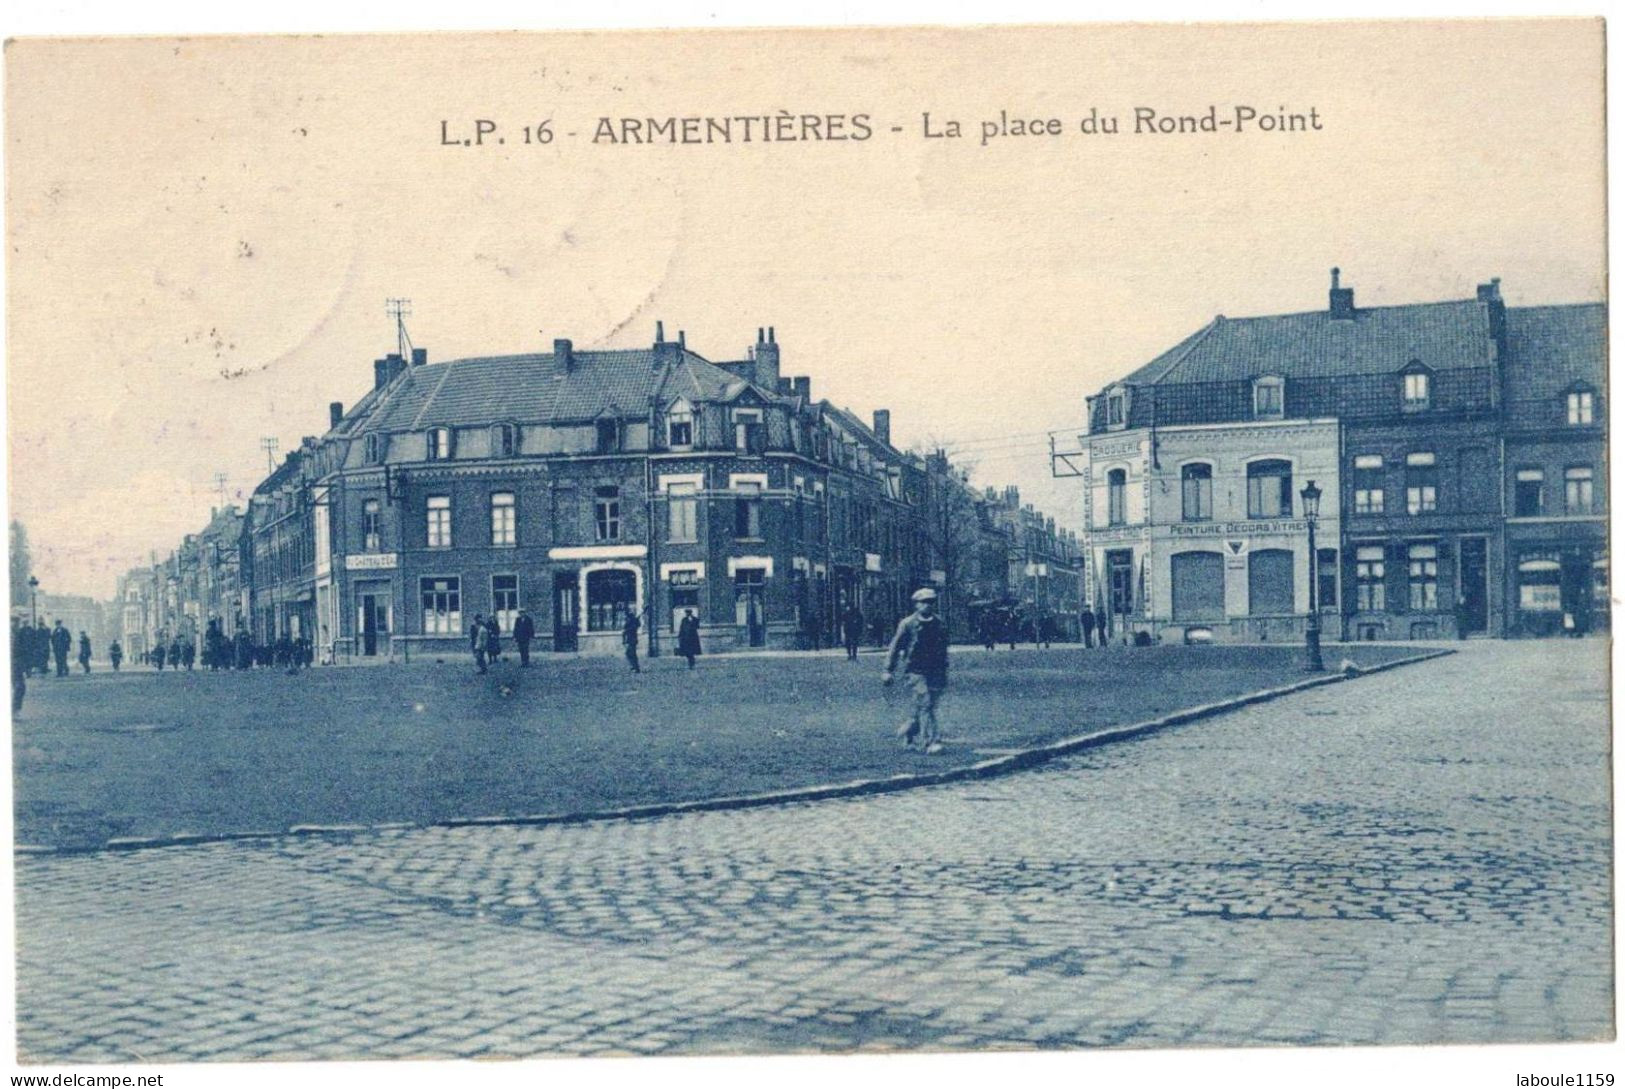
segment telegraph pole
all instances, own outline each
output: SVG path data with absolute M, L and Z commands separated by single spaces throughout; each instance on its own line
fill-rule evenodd
M 219 496 L 221 509 L 225 509 L 227 490 L 226 492 L 227 474 L 217 471 L 214 475 L 214 482 Z
M 268 475 L 276 470 L 274 458 L 280 444 L 276 437 L 261 437 L 259 445 L 265 452 L 267 457 Z

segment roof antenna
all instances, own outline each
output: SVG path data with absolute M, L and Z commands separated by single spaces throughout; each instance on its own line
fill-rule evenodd
M 411 300 L 406 298 L 387 298 L 386 303 L 386 313 L 395 319 L 396 325 L 398 351 L 402 359 L 410 359 L 412 344 L 406 328 L 405 317 L 412 313 Z

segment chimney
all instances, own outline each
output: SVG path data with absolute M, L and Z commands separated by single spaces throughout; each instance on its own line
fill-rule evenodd
M 663 321 L 657 319 L 657 324 L 655 342 L 657 345 L 664 342 L 665 338 L 664 339 Z
M 1477 285 L 1477 299 L 1481 302 L 1496 302 L 1501 300 L 1499 285 L 1501 279 L 1497 277 L 1492 279 L 1487 283 Z
M 873 432 L 881 441 L 889 445 L 891 440 L 890 433 L 890 414 L 888 409 L 876 409 L 873 414 Z
M 811 399 L 810 392 L 810 376 L 797 376 L 790 379 L 792 394 L 810 403 Z
M 330 402 L 329 408 L 330 428 L 335 428 L 341 423 L 344 413 L 342 402 Z
M 773 331 L 770 326 L 766 331 L 764 339 L 759 339 L 754 352 L 754 379 L 757 384 L 770 391 L 778 389 L 780 369 L 780 360 L 779 349 L 773 337 Z
M 415 347 L 412 349 L 411 366 L 423 366 L 427 364 L 428 358 L 427 348 L 422 348 Z
M 1329 294 L 1329 312 L 1332 319 L 1352 320 L 1355 316 L 1354 293 L 1353 288 L 1344 288 L 1340 286 L 1340 269 L 1335 267 L 1331 271 L 1331 288 Z
M 553 343 L 553 352 L 555 361 L 564 371 L 569 372 L 574 368 L 573 347 L 572 341 L 568 339 L 555 339 Z
M 686 351 L 686 332 L 680 329 L 678 336 L 678 345 L 680 351 Z
M 387 385 L 405 370 L 405 363 L 402 356 L 397 353 L 391 353 L 375 361 L 375 389 L 380 389 Z
M 1506 351 L 1505 334 L 1505 322 L 1506 308 L 1500 294 L 1500 278 L 1493 278 L 1486 284 L 1477 285 L 1477 298 L 1487 309 L 1491 337 L 1498 358 L 1504 357 Z

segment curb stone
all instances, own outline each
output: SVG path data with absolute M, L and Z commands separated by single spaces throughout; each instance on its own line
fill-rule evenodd
M 649 819 L 688 813 L 728 811 L 898 792 L 904 790 L 991 778 L 1030 768 L 1095 747 L 1131 739 L 1305 691 L 1455 654 L 1456 650 L 1444 648 L 1342 672 L 1336 671 L 1202 705 L 1181 709 L 1153 719 L 1106 728 L 972 764 L 937 772 L 907 773 L 884 777 L 743 795 L 567 813 L 456 818 L 414 824 L 402 822 L 373 824 L 295 825 L 287 829 L 144 837 L 118 837 L 96 847 L 14 846 L 14 854 L 33 857 L 77 855 L 277 838 L 339 837 L 367 833 L 410 829 L 561 825 Z

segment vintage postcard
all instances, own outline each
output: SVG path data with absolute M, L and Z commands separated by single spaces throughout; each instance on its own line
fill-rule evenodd
M 288 1061 L 1578 1043 L 1614 1038 L 1603 23 L 1600 19 L 10 40 L 4 57 L 16 1059 L 24 1067 Z

